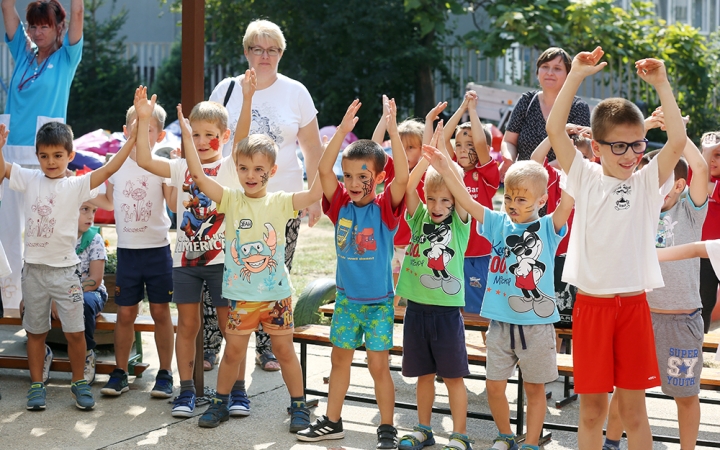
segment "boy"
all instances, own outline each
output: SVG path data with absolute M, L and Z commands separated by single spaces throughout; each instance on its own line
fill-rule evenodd
M 31 383 L 28 393 L 27 409 L 37 411 L 46 409 L 46 389 L 42 379 L 45 339 L 50 328 L 51 302 L 55 301 L 68 345 L 68 351 L 72 372 L 71 392 L 79 409 L 90 410 L 96 405 L 89 385 L 84 378 L 84 364 L 86 352 L 83 317 L 83 297 L 79 269 L 80 260 L 74 250 L 78 231 L 79 206 L 94 195 L 92 191 L 120 168 L 133 146 L 136 138 L 132 134 L 115 158 L 101 168 L 79 177 L 66 177 L 68 163 L 74 158 L 72 130 L 66 125 L 58 122 L 49 122 L 39 129 L 36 138 L 36 152 L 41 170 L 25 169 L 16 164 L 8 165 L 0 154 L 0 180 L 4 177 L 10 180 L 10 188 L 23 194 L 26 219 L 25 246 L 22 289 L 25 306 L 23 325 L 28 337 L 27 349 Z M 8 134 L 4 126 L 0 124 L 0 147 L 5 144 Z
M 461 105 L 449 120 L 444 132 L 444 141 L 449 154 L 464 170 L 463 183 L 473 199 L 489 209 L 493 209 L 492 199 L 498 189 L 500 180 L 498 165 L 490 156 L 491 136 L 489 130 L 482 126 L 477 113 L 477 95 L 475 91 L 468 91 Z M 480 312 L 487 284 L 488 270 L 491 252 L 491 246 L 487 239 L 479 235 L 477 224 L 473 218 L 470 230 L 470 238 L 464 257 L 465 311 L 473 313 Z M 467 110 L 471 121 L 457 125 Z M 454 152 L 450 140 L 455 131 L 455 143 Z
M 318 201 L 321 195 L 320 184 L 314 184 L 311 190 L 294 193 L 279 192 L 267 194 L 267 183 L 277 170 L 275 162 L 277 146 L 268 136 L 256 134 L 249 136 L 238 143 L 233 155 L 242 189 L 225 188 L 205 174 L 192 139 L 192 131 L 183 117 L 180 104 L 178 114 L 188 166 L 194 182 L 209 199 L 217 203 L 217 212 L 225 215 L 227 224 L 232 224 L 234 229 L 233 238 L 225 255 L 225 267 L 221 294 L 230 301 L 225 330 L 226 346 L 218 373 L 217 393 L 206 411 L 197 422 L 200 427 L 215 427 L 229 419 L 229 406 L 231 390 L 236 382 L 241 361 L 245 359 L 250 335 L 260 323 L 271 338 L 291 399 L 290 432 L 296 432 L 309 426 L 309 411 L 305 403 L 301 368 L 293 344 L 292 288 L 284 261 L 286 244 L 283 229 L 288 220 L 296 216 L 297 212 Z
M 702 240 L 713 240 L 720 239 L 720 180 L 720 136 L 720 132 L 709 132 L 702 135 L 702 150 L 709 167 L 709 177 L 708 192 L 710 196 L 707 215 L 703 227 Z M 703 305 L 702 313 L 705 327 L 705 334 L 709 331 L 711 316 L 716 304 L 718 288 L 720 280 L 717 274 L 712 267 L 710 261 L 701 258 L 700 267 L 700 293 Z
M 411 247 L 405 259 L 397 293 L 408 300 L 404 321 L 402 373 L 406 377 L 418 377 L 416 388 L 419 422 L 412 432 L 401 437 L 398 448 L 402 450 L 418 449 L 435 443 L 431 425 L 431 416 L 435 393 L 435 375 L 441 376 L 447 387 L 453 422 L 453 431 L 445 448 L 471 450 L 471 443 L 466 430 L 467 394 L 463 377 L 469 374 L 463 320 L 460 309 L 465 303 L 463 276 L 463 255 L 468 244 L 470 222 L 466 212 L 454 199 L 439 173 L 431 168 L 426 174 L 424 187 L 427 204 L 421 203 L 415 187 L 429 165 L 423 158 L 412 172 L 406 191 L 407 219 L 412 231 Z M 429 144 L 443 148 L 442 121 Z M 451 170 L 461 173 L 461 167 L 451 162 Z M 432 130 L 432 120 L 425 124 Z
M 117 368 L 113 370 L 107 383 L 101 390 L 102 395 L 117 396 L 128 391 L 128 361 L 134 337 L 134 323 L 139 311 L 139 303 L 143 300 L 146 290 L 155 327 L 154 334 L 160 365 L 150 396 L 158 398 L 171 398 L 173 390 L 171 364 L 173 352 L 174 332 L 169 305 L 173 294 L 172 273 L 172 261 L 169 234 L 170 220 L 167 214 L 164 202 L 171 189 L 164 184 L 164 180 L 137 165 L 135 147 L 119 171 L 108 180 L 106 195 L 95 198 L 93 203 L 106 210 L 114 210 L 117 234 L 117 279 L 115 293 L 115 301 L 118 306 L 117 321 L 114 336 L 114 344 Z M 149 126 L 149 145 L 159 142 L 165 137 L 163 129 L 166 113 L 162 107 L 156 105 Z M 136 119 L 135 107 L 131 105 L 126 114 L 125 134 Z M 142 91 L 135 94 L 141 97 L 148 91 L 144 87 Z
M 308 428 L 298 433 L 297 438 L 302 441 L 319 441 L 327 439 L 340 439 L 344 437 L 341 415 L 344 398 L 349 386 L 351 365 L 355 349 L 365 342 L 369 370 L 375 385 L 375 395 L 380 413 L 377 448 L 395 448 L 397 444 L 397 432 L 393 424 L 395 391 L 389 368 L 388 358 L 393 339 L 393 305 L 394 291 L 390 262 L 393 252 L 393 239 L 404 205 L 404 197 L 409 175 L 407 159 L 399 136 L 395 119 L 396 110 L 394 100 L 385 101 L 384 111 L 392 144 L 395 179 L 382 193 L 376 195 L 376 186 L 384 180 L 385 153 L 377 143 L 369 140 L 358 140 L 344 150 L 342 160 L 344 183 L 340 184 L 332 169 L 342 142 L 358 120 L 355 116 L 362 103 L 356 99 L 349 107 L 335 134 L 328 145 L 319 164 L 319 175 L 323 190 L 323 210 L 335 225 L 337 261 L 336 283 L 337 287 L 336 307 L 332 320 L 330 340 L 333 345 L 327 412 Z
M 547 121 L 548 136 L 561 167 L 568 176 L 566 190 L 576 201 L 574 227 L 570 241 L 562 280 L 579 288 L 573 313 L 573 359 L 576 391 L 580 396 L 580 417 L 578 443 L 580 450 L 602 448 L 602 427 L 607 416 L 608 394 L 616 386 L 620 415 L 628 435 L 630 450 L 652 448 L 652 438 L 645 405 L 645 389 L 661 385 L 652 327 L 645 291 L 664 286 L 655 251 L 657 221 L 662 203 L 660 188 L 670 176 L 682 153 L 686 140 L 684 125 L 662 62 L 652 59 L 636 61 L 637 74 L 656 89 L 664 112 L 668 141 L 658 156 L 640 171 L 634 172 L 647 146 L 643 115 L 635 105 L 625 99 L 605 99 L 594 108 L 592 119 L 593 153 L 601 159 L 601 166 L 585 160 L 574 148 L 565 128 L 573 97 L 584 78 L 600 71 L 607 63 L 598 63 L 604 54 L 599 46 L 592 52 L 581 52 L 574 58 L 571 69 Z

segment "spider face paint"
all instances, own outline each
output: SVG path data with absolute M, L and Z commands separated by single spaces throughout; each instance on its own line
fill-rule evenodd
M 354 203 L 361 206 L 370 202 L 375 196 L 375 188 L 378 182 L 377 175 L 371 169 L 371 164 L 366 160 L 353 160 L 343 159 L 342 162 L 344 184 L 350 198 Z
M 260 175 L 261 179 L 261 184 L 262 186 L 266 186 L 266 185 L 269 180 L 269 173 L 265 172 Z
M 455 152 L 458 164 L 466 170 L 470 170 L 476 166 L 478 162 L 478 157 L 474 147 L 472 136 L 469 129 L 463 128 L 457 132 L 455 143 Z
M 539 210 L 544 203 L 544 196 L 538 196 L 532 190 L 520 187 L 516 188 L 506 188 L 504 198 L 504 204 L 506 212 L 510 218 L 514 223 L 527 223 L 538 219 L 538 214 Z
M 374 190 L 374 182 L 372 178 L 368 178 L 370 179 L 367 179 L 362 182 L 363 198 L 371 194 Z
M 247 196 L 253 198 L 263 197 L 266 193 L 266 187 L 269 180 L 273 174 L 273 165 L 265 155 L 261 154 L 256 154 L 251 157 L 243 155 L 237 155 L 237 172 L 238 178 Z

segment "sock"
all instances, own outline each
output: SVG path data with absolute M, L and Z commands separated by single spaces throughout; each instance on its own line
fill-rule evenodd
M 245 391 L 246 390 L 245 385 L 245 380 L 236 380 L 232 388 L 232 391 L 241 390 L 241 391 Z
M 229 394 L 225 395 L 223 395 L 218 393 L 214 396 L 219 400 L 223 402 L 221 403 L 228 404 L 229 402 Z
M 497 442 L 493 445 L 492 449 L 503 450 L 507 450 L 510 448 L 508 444 L 504 442 Z M 511 434 L 504 434 L 500 433 L 498 437 L 515 440 L 515 435 Z
M 620 440 L 613 440 L 606 438 L 605 441 L 604 446 L 609 446 L 615 449 L 617 449 L 619 450 L 620 446 Z
M 195 395 L 196 391 L 194 384 L 194 382 L 191 378 L 190 380 L 181 380 L 180 383 L 180 392 L 190 391 L 194 393 Z
M 301 397 L 291 397 L 291 407 L 296 408 L 302 408 L 306 407 L 306 401 L 304 396 L 299 396 Z

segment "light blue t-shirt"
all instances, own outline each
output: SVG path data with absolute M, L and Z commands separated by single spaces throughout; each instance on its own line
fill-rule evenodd
M 567 232 L 567 226 L 563 226 L 559 233 L 555 232 L 551 214 L 547 215 L 534 222 L 521 224 L 513 223 L 507 214 L 493 211 L 485 208 L 483 224 L 478 223 L 478 232 L 489 240 L 492 246 L 492 250 L 485 295 L 480 314 L 487 318 L 517 325 L 531 325 L 556 323 L 560 318 L 556 307 L 554 283 L 554 256 L 561 240 Z

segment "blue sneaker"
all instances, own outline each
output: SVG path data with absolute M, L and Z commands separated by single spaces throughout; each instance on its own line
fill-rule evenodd
M 114 396 L 119 396 L 123 393 L 129 391 L 128 380 L 128 376 L 126 372 L 122 369 L 116 368 L 111 372 L 109 381 L 106 384 L 101 390 L 101 394 L 105 395 Z
M 218 427 L 221 422 L 225 422 L 229 420 L 229 416 L 228 405 L 217 398 L 213 398 L 208 408 L 198 421 L 198 426 L 206 428 L 213 428 Z
M 44 410 L 46 407 L 46 389 L 43 383 L 32 383 L 27 395 L 27 409 L 35 411 Z
M 232 390 L 230 396 L 229 415 L 234 417 L 241 416 L 250 416 L 250 401 L 245 390 Z
M 76 401 L 76 405 L 79 409 L 84 410 L 91 410 L 95 407 L 95 402 L 92 394 L 91 389 L 88 383 L 84 378 L 78 381 L 71 384 L 71 392 L 73 397 Z
M 307 429 L 310 425 L 310 411 L 307 407 L 304 401 L 300 402 L 292 402 L 290 409 L 291 419 L 289 429 L 290 433 L 296 433 L 303 430 Z
M 155 384 L 151 392 L 151 396 L 157 398 L 171 398 L 173 393 L 173 377 L 167 370 L 161 369 L 157 373 Z
M 196 394 L 188 389 L 187 391 L 180 392 L 180 394 L 173 402 L 172 413 L 170 414 L 174 417 L 185 417 L 183 418 L 191 417 L 194 412 L 196 399 Z

